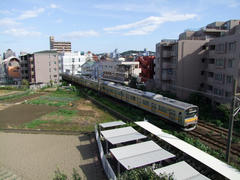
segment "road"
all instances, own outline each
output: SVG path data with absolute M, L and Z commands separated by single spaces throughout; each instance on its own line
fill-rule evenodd
M 54 171 L 58 168 L 64 172 L 69 178 L 71 177 L 73 168 L 77 169 L 82 179 L 106 179 L 105 175 L 104 175 L 102 166 L 97 157 L 98 151 L 96 143 L 94 138 L 94 134 L 86 135 L 72 136 L 74 135 L 55 135 L 33 134 L 26 134 L 8 133 L 0 132 L 0 157 L 1 165 L 27 180 L 33 179 L 38 180 L 53 179 L 54 175 Z

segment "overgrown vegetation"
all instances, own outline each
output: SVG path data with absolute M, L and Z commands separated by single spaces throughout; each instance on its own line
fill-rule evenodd
M 127 171 L 126 170 L 123 174 L 122 173 L 118 179 L 121 180 L 172 180 L 174 179 L 172 173 L 171 175 L 163 174 L 159 176 L 153 171 L 151 167 L 146 167 L 148 168 L 139 168 Z
M 29 104 L 37 104 L 35 105 L 43 104 L 51 106 L 62 107 L 68 105 L 69 105 L 74 101 L 78 99 L 78 98 L 75 92 L 71 91 L 70 91 L 66 93 L 66 91 L 59 89 L 56 90 L 58 91 L 53 92 L 48 95 L 39 97 L 38 99 L 34 99 L 27 102 Z
M 58 167 L 56 171 L 55 169 L 53 180 L 71 180 L 69 179 L 68 179 L 67 175 L 60 171 Z M 75 168 L 73 168 L 72 178 L 70 179 L 75 180 L 81 180 L 81 178 L 79 174 Z
M 189 98 L 189 102 L 198 106 L 199 108 L 199 119 L 202 120 L 212 123 L 220 127 L 228 128 L 229 119 L 230 115 L 230 107 L 227 105 L 222 104 L 214 106 L 212 106 L 211 100 L 208 98 L 197 93 L 192 93 Z M 240 127 L 240 122 L 239 124 L 240 119 L 240 115 L 238 114 L 235 118 L 234 126 L 234 130 L 239 133 Z

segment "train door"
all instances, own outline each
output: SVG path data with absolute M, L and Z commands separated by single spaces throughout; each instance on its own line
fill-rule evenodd
M 141 97 L 137 97 L 137 103 L 140 107 L 141 105 Z
M 151 109 L 153 113 L 155 113 L 157 109 L 157 108 L 156 104 L 152 103 L 151 105 Z
M 176 121 L 176 114 L 174 110 L 169 110 L 169 119 L 173 121 Z

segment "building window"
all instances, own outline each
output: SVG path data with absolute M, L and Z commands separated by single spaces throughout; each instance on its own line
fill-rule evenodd
M 224 59 L 216 59 L 216 66 L 219 67 L 224 67 Z
M 51 72 L 51 69 L 49 69 L 49 72 Z
M 72 62 L 76 61 L 74 60 L 76 59 L 72 58 Z
M 214 77 L 215 80 L 219 81 L 223 81 L 224 76 L 222 75 L 224 74 L 220 74 L 216 73 Z
M 229 52 L 234 52 L 236 49 L 236 42 L 233 42 L 229 43 Z
M 55 78 L 57 78 L 57 75 L 54 75 Z
M 49 66 L 51 66 L 51 62 L 49 62 Z
M 205 71 L 201 71 L 201 75 L 204 75 L 205 73 Z
M 212 58 L 208 60 L 208 64 L 215 64 L 215 59 Z
M 224 94 L 224 93 L 223 89 L 214 88 L 214 94 L 221 96 L 225 95 Z
M 225 48 L 225 45 L 223 44 L 217 44 L 216 47 L 215 51 L 216 50 L 218 52 L 224 52 Z
M 226 76 L 226 82 L 229 84 L 231 84 L 233 80 L 233 76 Z
M 80 59 L 79 57 L 79 61 L 80 63 Z
M 54 71 L 56 71 L 56 68 L 54 68 Z
M 228 68 L 232 68 L 233 66 L 233 59 L 229 59 L 228 62 Z
M 56 64 L 56 61 L 54 61 L 54 64 Z

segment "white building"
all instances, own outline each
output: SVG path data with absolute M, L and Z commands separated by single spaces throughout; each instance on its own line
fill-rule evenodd
M 84 52 L 75 51 L 77 52 L 66 52 L 62 54 L 59 55 L 59 61 L 61 65 L 60 69 L 60 73 L 66 73 L 75 75 L 76 74 L 81 74 L 81 67 L 86 61 L 88 59 L 90 55 L 87 53 L 88 54 L 84 54 Z
M 139 62 L 133 61 L 101 61 L 99 64 L 99 69 L 98 67 L 99 75 L 100 73 L 102 79 L 112 81 L 121 83 L 128 84 L 131 79 L 131 77 L 135 77 L 139 80 L 139 74 L 141 73 L 141 69 L 139 66 Z

